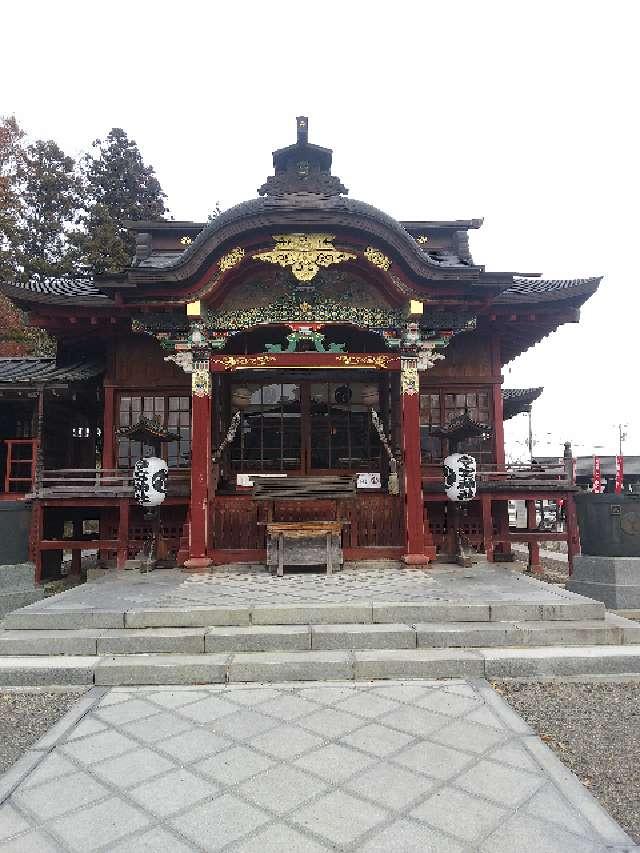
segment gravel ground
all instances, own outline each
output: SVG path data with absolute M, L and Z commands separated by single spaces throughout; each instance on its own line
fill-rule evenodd
M 567 582 L 569 577 L 568 570 L 568 562 L 549 558 L 541 557 L 540 561 L 544 571 L 542 574 L 531 574 L 535 579 L 544 581 L 548 583 L 564 586 Z M 528 554 L 514 550 L 514 563 L 519 564 L 515 567 L 519 571 L 523 571 L 522 565 L 526 568 L 528 561 Z
M 47 692 L 40 690 L 0 691 L 0 773 L 5 772 L 21 755 L 28 748 L 47 732 L 64 714 L 84 691 Z
M 575 774 L 636 842 L 640 842 L 640 681 L 499 682 L 492 685 L 531 726 L 534 730 Z

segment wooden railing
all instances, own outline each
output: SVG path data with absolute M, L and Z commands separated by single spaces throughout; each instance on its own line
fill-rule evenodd
M 37 439 L 7 439 L 3 442 L 6 446 L 6 465 L 4 483 L 4 492 L 8 494 L 25 494 L 31 491 L 35 477 L 37 457 Z
M 482 465 L 476 474 L 479 482 L 512 481 L 565 482 L 569 480 L 563 463 L 541 464 L 510 464 L 501 466 L 493 465 Z
M 506 486 L 530 483 L 538 485 L 551 484 L 571 485 L 571 481 L 566 472 L 564 464 L 560 463 L 542 464 L 509 464 L 505 465 L 487 464 L 479 464 L 476 477 L 479 484 L 485 483 L 502 484 Z M 431 464 L 423 467 L 423 479 L 430 482 L 437 481 L 442 483 L 442 465 Z
M 35 485 L 33 496 L 38 497 L 126 497 L 133 495 L 133 472 L 114 469 L 59 469 L 57 470 L 43 470 Z M 190 488 L 190 469 L 182 468 L 178 469 L 170 469 L 168 483 L 168 496 L 181 496 L 188 495 Z

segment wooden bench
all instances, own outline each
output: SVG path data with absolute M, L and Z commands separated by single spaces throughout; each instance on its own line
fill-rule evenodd
M 342 562 L 341 531 L 345 521 L 322 521 L 320 522 L 267 522 L 267 564 L 272 574 L 283 577 L 285 565 L 319 565 L 326 564 L 327 575 L 331 575 L 335 567 L 340 570 Z M 312 544 L 314 539 L 319 541 L 317 545 Z

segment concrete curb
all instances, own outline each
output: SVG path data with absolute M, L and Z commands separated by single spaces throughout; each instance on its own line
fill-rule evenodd
M 79 698 L 65 715 L 16 761 L 14 765 L 0 777 L 0 806 L 4 803 L 21 783 L 44 759 L 53 749 L 69 732 L 99 701 L 106 692 L 105 688 L 93 687 L 84 695 Z
M 532 757 L 542 768 L 576 811 L 584 817 L 607 844 L 623 845 L 622 850 L 626 851 L 638 849 L 632 840 L 588 791 L 573 772 L 569 770 L 553 752 L 535 735 L 530 738 L 523 738 L 522 744 Z

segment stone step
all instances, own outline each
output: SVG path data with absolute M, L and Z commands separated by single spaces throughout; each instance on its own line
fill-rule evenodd
M 111 686 L 162 684 L 202 684 L 236 682 L 271 682 L 398 679 L 417 678 L 517 678 L 586 675 L 640 675 L 640 644 L 619 646 L 556 647 L 517 649 L 409 649 L 342 651 L 266 652 L 234 654 L 97 656 L 8 657 L 0 659 L 0 686 L 96 685 Z
M 221 606 L 196 606 L 180 608 L 151 608 L 119 610 L 57 605 L 50 601 L 46 605 L 36 604 L 10 614 L 5 618 L 4 627 L 9 630 L 50 630 L 170 628 L 263 625 L 405 624 L 457 622 L 546 621 L 572 621 L 604 619 L 604 604 L 562 591 L 552 603 L 538 603 L 522 600 L 471 603 L 444 601 L 389 601 L 385 602 L 355 601 L 340 603 L 307 603 L 225 607 Z
M 416 625 L 376 624 L 219 626 L 203 628 L 90 629 L 64 630 L 11 630 L 0 632 L 0 656 L 87 656 L 156 654 L 190 655 L 227 653 L 404 649 L 575 646 L 640 643 L 640 624 L 608 613 L 605 620 L 565 621 L 422 623 Z

